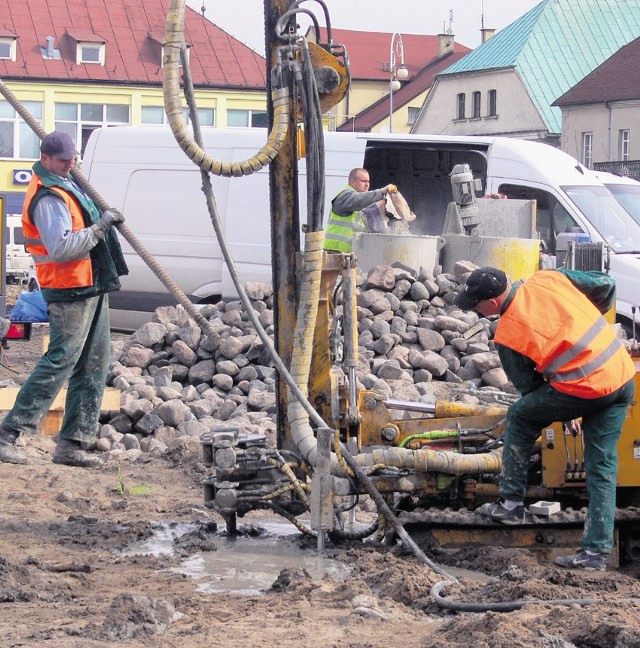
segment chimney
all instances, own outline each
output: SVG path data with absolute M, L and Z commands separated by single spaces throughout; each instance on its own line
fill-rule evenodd
M 454 50 L 454 46 L 455 38 L 451 30 L 447 30 L 447 33 L 438 34 L 438 56 L 441 57 L 448 54 L 452 53 Z
M 55 40 L 53 36 L 49 35 L 45 37 L 46 45 L 46 54 L 47 58 L 51 58 L 50 59 L 54 57 L 54 49 L 53 45 L 54 41 Z
M 496 31 L 495 29 L 487 28 L 483 28 L 480 30 L 481 34 L 481 44 L 485 43 L 487 41 L 492 37 L 495 35 Z

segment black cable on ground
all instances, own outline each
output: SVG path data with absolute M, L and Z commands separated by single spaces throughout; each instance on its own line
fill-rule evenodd
M 430 590 L 431 595 L 438 606 L 449 610 L 461 612 L 486 612 L 490 611 L 503 612 L 509 612 L 518 610 L 527 605 L 540 605 L 540 604 L 569 606 L 578 605 L 582 606 L 608 602 L 601 599 L 560 599 L 542 600 L 538 599 L 530 600 L 521 600 L 501 602 L 477 603 L 455 601 L 443 597 L 442 594 L 446 587 L 454 583 L 453 581 L 446 580 L 435 583 Z M 640 599 L 635 599 L 623 599 L 623 602 L 628 602 L 639 603 Z

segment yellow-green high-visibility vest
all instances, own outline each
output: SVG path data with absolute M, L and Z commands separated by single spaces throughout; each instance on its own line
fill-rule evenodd
M 359 216 L 360 211 L 355 211 L 346 216 L 342 216 L 335 214 L 332 207 L 325 231 L 325 236 L 324 249 L 344 253 L 350 253 L 352 250 L 352 240 L 354 232 L 360 232 L 366 230 Z M 346 185 L 334 198 L 344 191 L 350 189 L 350 185 Z

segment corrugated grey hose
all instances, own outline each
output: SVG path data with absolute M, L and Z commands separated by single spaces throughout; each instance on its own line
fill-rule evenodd
M 164 270 L 142 244 L 125 223 L 119 223 L 116 227 L 123 237 L 188 313 L 209 336 L 218 336 L 217 332 L 211 324 L 191 302 L 187 296 L 178 285 Z M 46 136 L 46 132 L 39 123 L 7 87 L 4 83 L 0 80 L 0 92 L 10 104 L 41 140 Z M 110 207 L 103 198 L 91 184 L 78 167 L 74 167 L 71 172 L 74 179 L 91 198 L 101 212 L 105 211 Z
M 245 304 L 249 303 L 247 310 L 260 337 L 268 350 L 280 374 L 300 406 L 314 421 L 318 427 L 328 427 L 309 402 L 278 356 L 271 341 L 255 316 L 251 317 L 253 310 L 235 270 L 220 224 L 210 182 L 206 168 L 201 167 L 204 188 L 207 199 L 207 206 L 226 262 L 239 295 Z M 175 119 L 174 133 L 178 132 L 182 142 L 181 147 L 191 151 L 203 148 L 194 140 L 195 147 L 189 142 L 183 139 L 189 135 L 180 122 L 185 122 L 182 118 L 181 109 L 176 111 L 175 98 L 178 58 L 182 45 L 182 26 L 184 22 L 184 2 L 180 0 L 172 0 L 167 20 L 167 29 L 171 31 L 171 47 L 166 48 L 164 89 L 166 105 L 171 108 L 170 122 Z M 385 516 L 400 538 L 419 560 L 436 572 L 454 581 L 456 579 L 427 557 L 407 533 L 373 484 L 344 446 L 342 452 L 345 459 L 360 481 L 367 492 L 374 500 L 379 509 Z M 185 92 L 193 94 L 189 82 L 185 87 Z M 316 248 L 316 238 L 310 247 Z M 173 98 L 166 98 L 168 93 L 172 94 Z M 308 319 L 308 313 L 301 318 Z

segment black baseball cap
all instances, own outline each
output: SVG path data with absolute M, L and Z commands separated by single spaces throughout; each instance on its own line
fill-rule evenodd
M 58 131 L 54 131 L 43 138 L 40 149 L 42 153 L 51 156 L 55 156 L 63 160 L 69 160 L 79 155 L 72 138 L 66 133 Z
M 502 271 L 496 268 L 490 267 L 484 267 L 475 270 L 470 274 L 463 288 L 456 296 L 454 304 L 463 310 L 471 310 L 481 301 L 494 298 L 502 294 L 507 289 L 508 281 L 506 274 Z

